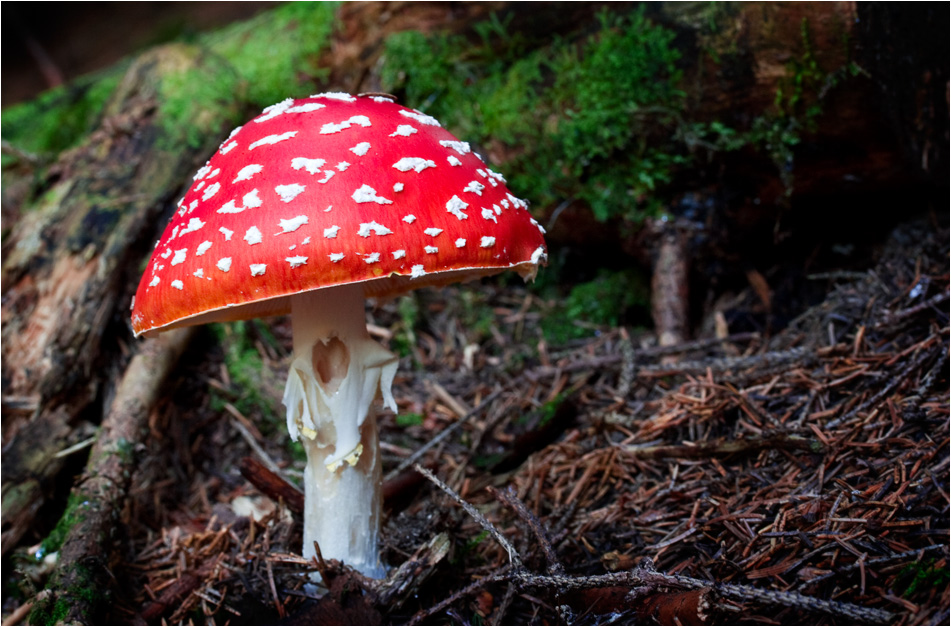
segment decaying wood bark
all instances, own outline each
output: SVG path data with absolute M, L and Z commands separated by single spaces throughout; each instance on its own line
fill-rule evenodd
M 139 262 L 156 226 L 207 146 L 188 146 L 184 129 L 169 127 L 161 116 L 160 93 L 164 80 L 186 72 L 210 72 L 219 69 L 193 48 L 177 45 L 153 49 L 131 66 L 107 105 L 100 127 L 77 148 L 60 156 L 46 174 L 46 192 L 23 209 L 6 243 L 3 264 L 3 376 L 5 397 L 35 399 L 33 414 L 4 416 L 3 495 L 3 553 L 16 544 L 43 502 L 66 459 L 55 455 L 82 439 L 87 411 L 111 396 L 111 378 L 122 369 L 122 343 L 129 337 L 127 313 Z M 220 132 L 221 121 L 195 116 L 207 141 Z

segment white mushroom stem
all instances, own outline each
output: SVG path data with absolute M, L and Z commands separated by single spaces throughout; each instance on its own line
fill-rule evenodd
M 303 557 L 315 556 L 314 541 L 318 543 L 323 557 L 340 560 L 368 576 L 379 578 L 385 574 L 379 555 L 378 540 L 381 516 L 381 464 L 376 421 L 370 410 L 379 388 L 387 407 L 397 410 L 391 389 L 398 359 L 370 338 L 366 329 L 363 290 L 360 283 L 308 292 L 292 297 L 292 317 L 294 354 L 284 395 L 289 433 L 294 440 L 301 440 L 307 455 L 307 465 L 304 475 L 305 501 Z

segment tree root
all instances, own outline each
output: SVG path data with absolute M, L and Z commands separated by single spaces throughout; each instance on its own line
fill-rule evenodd
M 39 596 L 31 620 L 31 624 L 96 624 L 98 613 L 106 600 L 108 585 L 113 578 L 109 568 L 114 529 L 125 500 L 136 463 L 136 450 L 147 435 L 148 416 L 161 399 L 160 392 L 194 333 L 194 327 L 171 331 L 146 342 L 125 371 L 109 411 L 101 426 L 98 439 L 91 452 L 84 476 L 72 491 L 70 499 L 72 506 L 66 513 L 72 523 L 60 550 L 59 563 L 44 595 Z

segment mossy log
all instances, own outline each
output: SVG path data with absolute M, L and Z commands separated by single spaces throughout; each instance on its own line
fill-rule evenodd
M 148 415 L 159 399 L 159 394 L 194 333 L 194 328 L 184 328 L 147 340 L 126 369 L 87 463 L 86 471 L 71 493 L 70 504 L 66 517 L 69 524 L 61 546 L 56 570 L 47 589 L 48 593 L 39 601 L 35 609 L 37 617 L 43 617 L 43 621 L 70 624 L 101 624 L 98 612 L 108 597 L 112 536 L 127 496 L 135 464 L 135 449 L 147 430 Z
M 886 6 L 844 3 L 752 3 L 658 3 L 640 7 L 621 5 L 608 9 L 618 13 L 643 10 L 650 21 L 672 33 L 683 96 L 672 123 L 659 114 L 652 122 L 649 105 L 632 103 L 644 116 L 629 119 L 638 129 L 636 138 L 583 167 L 573 168 L 565 157 L 546 158 L 544 135 L 578 112 L 550 109 L 544 99 L 526 98 L 551 115 L 539 123 L 530 110 L 516 120 L 476 147 L 496 162 L 509 162 L 506 174 L 539 185 L 521 189 L 548 230 L 549 244 L 573 249 L 572 262 L 625 263 L 632 255 L 646 264 L 655 251 L 655 237 L 622 220 L 598 219 L 586 199 L 609 193 L 595 178 L 617 161 L 637 169 L 638 142 L 663 145 L 690 165 L 663 170 L 674 182 L 651 195 L 665 212 L 705 225 L 707 236 L 718 241 L 700 252 L 737 262 L 733 252 L 789 240 L 791 235 L 845 239 L 857 226 L 886 225 L 895 219 L 882 205 L 934 192 L 946 175 L 946 120 L 935 112 L 948 111 L 941 87 L 947 83 L 947 61 L 927 43 L 920 45 L 913 24 L 931 33 L 940 19 L 929 9 L 897 19 Z M 529 2 L 456 5 L 370 2 L 342 5 L 341 24 L 327 57 L 331 84 L 355 91 L 393 91 L 444 120 L 448 100 L 469 107 L 461 125 L 497 120 L 520 95 L 509 84 L 552 94 L 554 64 L 542 64 L 540 76 L 529 81 L 519 76 L 513 49 L 521 50 L 522 60 L 541 53 L 555 58 L 571 50 L 595 54 L 593 42 L 608 36 L 597 16 L 602 7 L 586 3 L 560 3 L 543 12 Z M 408 54 L 397 63 L 390 36 L 405 27 L 420 30 L 431 43 L 450 32 L 450 46 L 421 48 L 449 55 L 453 85 L 435 83 L 445 78 Z M 605 215 L 644 217 L 636 201 L 626 200 L 614 194 Z M 610 139 L 630 131 L 618 125 L 598 127 L 598 111 L 589 117 L 593 131 Z M 520 174 L 521 160 L 554 164 L 551 175 Z M 608 89 L 591 77 L 580 77 L 576 90 Z M 498 88 L 470 89 L 457 87 L 464 82 L 502 85 Z M 467 94 L 489 94 L 489 101 L 466 103 Z M 744 281 L 742 270 L 724 282 Z M 603 104 L 605 120 L 615 105 Z M 867 221 L 870 208 L 880 213 Z M 506 134 L 526 141 L 503 139 Z
M 99 128 L 75 149 L 62 154 L 43 174 L 43 194 L 24 210 L 4 244 L 3 275 L 3 377 L 5 397 L 33 399 L 34 412 L 27 420 L 4 416 L 4 436 L 13 436 L 3 454 L 3 552 L 13 547 L 26 529 L 66 459 L 56 454 L 79 441 L 76 428 L 85 424 L 84 416 L 97 414 L 113 393 L 112 382 L 124 369 L 123 347 L 129 336 L 125 315 L 144 249 L 182 185 L 225 122 L 236 115 L 233 109 L 194 118 L 206 140 L 202 145 L 189 146 L 184 128 L 164 124 L 160 92 L 165 83 L 186 72 L 221 72 L 215 59 L 190 46 L 172 45 L 151 50 L 131 65 L 108 103 Z

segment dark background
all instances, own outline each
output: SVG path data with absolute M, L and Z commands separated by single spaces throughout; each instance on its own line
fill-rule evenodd
M 47 89 L 110 65 L 127 55 L 165 41 L 182 38 L 238 20 L 244 20 L 270 7 L 276 3 L 252 1 L 248 2 L 5 2 L 2 9 L 2 107 L 28 100 Z

